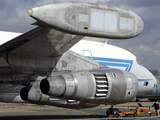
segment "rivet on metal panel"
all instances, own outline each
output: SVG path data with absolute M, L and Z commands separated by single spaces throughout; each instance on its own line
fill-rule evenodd
M 73 55 L 72 60 L 76 61 L 78 59 L 76 58 L 78 57 L 74 56 Z
M 84 65 L 89 66 L 89 63 L 87 62 L 84 63 L 86 64 Z
M 73 66 L 71 66 L 70 69 L 73 70 L 76 68 Z

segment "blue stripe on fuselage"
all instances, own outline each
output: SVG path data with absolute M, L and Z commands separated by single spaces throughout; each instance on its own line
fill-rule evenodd
M 105 65 L 106 66 L 122 67 L 126 67 L 126 69 L 125 70 L 129 72 L 130 71 L 133 64 L 133 60 L 129 60 L 119 59 L 108 58 L 94 57 L 91 58 L 90 56 L 89 58 L 94 60 L 101 64 Z M 138 79 L 138 82 L 142 82 L 154 80 L 152 79 Z
M 96 57 L 92 57 L 93 60 L 97 61 L 97 62 L 106 66 L 122 67 L 123 67 L 127 68 L 124 70 L 129 71 L 130 71 L 133 64 L 133 60 L 128 60 L 120 59 L 108 58 Z
M 154 79 L 138 79 L 138 82 L 150 81 Z

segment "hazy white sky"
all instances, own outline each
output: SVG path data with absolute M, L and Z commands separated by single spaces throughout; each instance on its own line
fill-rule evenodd
M 160 12 L 160 0 L 78 0 L 76 1 L 87 2 L 94 2 L 94 3 L 110 5 L 116 6 L 128 9 L 136 13 L 143 19 L 144 23 L 144 31 L 140 35 L 135 38 L 134 38 L 127 40 L 119 41 L 121 40 L 113 40 L 109 41 L 109 44 L 112 44 L 123 48 L 128 50 L 137 56 L 142 65 L 143 65 L 149 69 L 160 69 Z M 35 27 L 30 25 L 31 23 L 35 22 L 34 19 L 30 18 L 27 13 L 27 9 L 30 8 L 35 7 L 39 5 L 55 2 L 62 1 L 69 1 L 67 0 L 0 0 L 0 31 L 6 31 L 19 32 L 23 33 L 28 31 Z M 71 1 L 75 1 L 77 0 L 73 0 Z

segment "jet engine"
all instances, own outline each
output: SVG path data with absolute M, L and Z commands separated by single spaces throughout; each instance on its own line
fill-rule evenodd
M 79 109 L 86 108 L 91 108 L 99 106 L 99 104 L 88 103 L 74 100 L 65 99 L 61 98 L 51 97 L 47 95 L 44 95 L 39 88 L 39 81 L 36 81 L 32 86 L 28 87 L 23 87 L 20 92 L 20 96 L 22 100 L 26 101 L 33 104 L 44 105 L 50 105 L 54 106 L 67 108 L 71 108 L 75 109 L 75 108 Z
M 103 68 L 101 69 L 94 70 L 90 71 L 86 71 L 73 73 L 64 74 L 55 76 L 52 76 L 42 80 L 40 84 L 40 88 L 42 92 L 43 93 L 50 96 L 67 99 L 78 100 L 84 102 L 94 103 L 99 104 L 118 104 L 130 101 L 137 95 L 138 85 L 138 81 L 136 77 L 131 73 L 126 71 L 115 69 L 107 68 Z
M 39 88 L 39 81 L 36 81 L 33 85 L 29 87 L 25 87 L 21 89 L 20 94 L 21 99 L 30 103 L 35 104 L 45 105 L 49 100 L 49 96 L 42 94 Z

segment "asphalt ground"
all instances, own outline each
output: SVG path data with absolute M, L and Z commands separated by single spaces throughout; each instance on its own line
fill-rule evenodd
M 72 109 L 60 108 L 52 106 L 40 106 L 24 104 L 14 104 L 4 103 L 0 103 L 0 120 L 25 120 L 29 119 L 36 120 L 43 120 L 62 119 L 72 119 L 78 120 L 76 119 L 97 120 L 104 120 L 109 119 L 105 117 L 106 111 L 110 106 L 111 105 L 106 106 L 102 105 L 98 107 L 89 109 L 82 109 L 78 110 L 76 109 Z M 131 120 L 153 120 L 160 119 L 160 117 L 155 116 L 155 114 L 153 114 L 153 118 L 152 116 L 151 118 L 149 114 L 141 114 L 136 117 L 134 117 L 131 115 L 128 116 L 130 117 L 121 116 L 124 118 L 117 118 L 122 120 L 124 119 Z M 121 104 L 114 106 L 114 108 L 118 108 L 121 111 L 128 111 L 131 109 L 137 109 L 135 108 L 139 106 L 138 105 L 136 102 L 131 102 L 129 103 Z M 150 106 L 152 106 L 154 102 L 139 102 L 145 107 L 139 107 L 141 109 L 147 109 L 151 112 L 154 112 L 154 108 Z

